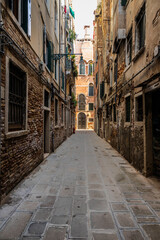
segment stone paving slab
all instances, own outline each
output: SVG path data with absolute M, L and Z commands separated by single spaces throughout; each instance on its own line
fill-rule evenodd
M 107 233 L 93 233 L 93 240 L 118 240 L 117 234 Z
M 14 213 L 4 227 L 1 229 L 0 234 L 0 239 L 4 240 L 5 239 L 15 239 L 19 238 L 24 231 L 32 215 L 31 213 L 27 212 L 18 212 Z
M 69 239 L 76 240 L 142 240 L 160 240 L 160 181 L 147 178 L 147 179 L 138 172 L 107 143 L 93 132 L 82 131 L 78 132 L 66 141 L 52 154 L 15 188 L 8 196 L 5 202 L 0 208 L 0 239 L 5 240 L 65 240 Z
M 106 229 L 104 230 L 110 229 L 114 229 L 115 227 L 111 214 L 108 212 L 91 212 L 91 217 L 90 215 L 91 221 L 91 228 L 94 229 Z

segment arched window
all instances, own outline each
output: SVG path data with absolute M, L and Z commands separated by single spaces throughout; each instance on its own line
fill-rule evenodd
M 93 75 L 93 64 L 91 63 L 89 63 L 88 68 L 88 75 Z
M 85 95 L 81 94 L 79 96 L 79 110 L 85 110 L 85 104 L 86 106 L 85 99 Z
M 85 75 L 86 71 L 85 73 L 85 63 L 83 62 L 84 63 L 80 63 L 79 66 L 79 74 L 81 75 Z
M 89 96 L 94 96 L 94 86 L 91 82 L 89 85 Z

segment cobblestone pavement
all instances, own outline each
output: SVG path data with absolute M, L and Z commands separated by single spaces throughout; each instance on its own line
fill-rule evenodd
M 7 240 L 11 239 L 32 240 L 65 240 L 69 239 L 98 240 L 137 240 L 148 239 L 160 240 L 160 183 L 155 179 L 146 179 L 140 174 L 107 143 L 91 131 L 79 131 L 60 146 L 55 153 L 51 155 L 13 190 L 8 197 L 0 210 L 0 239 Z

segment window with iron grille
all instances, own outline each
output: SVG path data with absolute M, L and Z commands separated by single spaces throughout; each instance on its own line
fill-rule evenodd
M 58 125 L 58 101 L 56 97 L 55 100 L 55 125 Z
M 85 95 L 81 94 L 79 96 L 79 110 L 85 110 L 85 104 L 86 106 L 85 99 Z
M 141 94 L 140 96 L 136 97 L 135 100 L 135 120 L 138 121 L 143 121 L 143 98 Z
M 94 96 L 94 87 L 92 83 L 90 83 L 89 86 L 89 96 Z
M 93 118 L 89 118 L 89 122 L 93 122 Z
M 93 103 L 89 103 L 89 111 L 93 111 Z
M 130 122 L 130 96 L 129 96 L 125 98 L 125 117 L 126 115 L 125 120 L 126 122 Z
M 49 92 L 45 90 L 44 91 L 44 105 L 45 107 L 49 107 Z
M 131 29 L 127 37 L 127 57 L 126 61 L 127 59 L 126 64 L 127 66 L 131 63 L 132 59 L 132 29 Z
M 8 121 L 8 129 L 9 131 L 13 131 L 24 130 L 26 126 L 26 73 L 23 71 L 16 65 L 11 61 L 10 60 L 9 67 L 9 102 Z
M 116 116 L 117 118 L 116 113 L 116 104 L 114 104 L 113 107 L 113 112 L 114 122 L 116 122 Z
M 92 75 L 93 73 L 93 64 L 91 63 L 89 63 L 88 75 Z
M 79 66 L 79 74 L 81 75 L 85 75 L 85 63 L 80 63 Z
M 136 52 L 137 52 L 142 48 L 145 46 L 145 32 L 146 26 L 145 11 L 145 4 L 144 4 L 140 11 L 140 12 L 136 18 L 136 37 L 135 41 L 136 39 L 135 43 L 136 41 L 135 47 L 136 45 Z

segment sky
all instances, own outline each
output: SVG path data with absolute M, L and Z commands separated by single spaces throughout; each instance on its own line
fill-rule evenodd
M 78 39 L 84 37 L 84 27 L 85 25 L 89 25 L 91 26 L 90 33 L 92 38 L 93 36 L 93 25 L 94 15 L 93 13 L 97 6 L 97 0 L 73 0 L 73 10 L 75 13 L 75 29 L 77 36 L 78 34 Z

